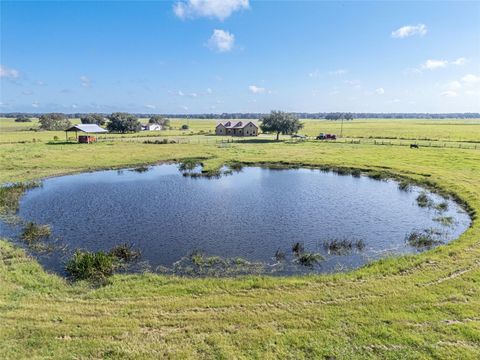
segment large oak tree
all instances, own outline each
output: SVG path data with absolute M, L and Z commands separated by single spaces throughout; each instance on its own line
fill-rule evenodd
M 262 132 L 271 133 L 276 133 L 276 139 L 278 142 L 280 134 L 286 135 L 290 135 L 296 133 L 303 128 L 303 125 L 296 116 L 292 114 L 279 111 L 272 111 L 269 115 L 264 116 L 261 120 L 260 129 L 261 127 Z

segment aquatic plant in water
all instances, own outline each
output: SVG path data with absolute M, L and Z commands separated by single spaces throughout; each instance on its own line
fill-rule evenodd
M 304 266 L 312 266 L 319 263 L 323 258 L 322 254 L 316 253 L 304 252 L 296 257 L 296 262 Z
M 31 244 L 39 240 L 48 238 L 51 234 L 51 229 L 49 225 L 40 225 L 33 222 L 28 222 L 23 229 L 21 236 L 22 240 L 26 241 L 27 243 Z
M 419 194 L 416 199 L 418 206 L 423 207 L 429 207 L 432 205 L 432 201 L 425 192 L 423 192 Z
M 437 245 L 443 242 L 435 238 L 435 235 L 439 235 L 442 233 L 433 229 L 427 229 L 422 231 L 414 231 L 406 236 L 406 242 L 411 246 L 417 248 L 427 248 L 432 246 Z
M 324 249 L 329 253 L 340 254 L 346 254 L 354 250 L 361 251 L 365 248 L 365 244 L 363 240 L 359 239 L 360 240 L 337 239 L 332 239 L 334 240 L 324 241 L 323 244 Z

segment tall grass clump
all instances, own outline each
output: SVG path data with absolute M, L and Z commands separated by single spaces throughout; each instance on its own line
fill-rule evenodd
M 10 214 L 15 213 L 18 211 L 20 199 L 27 190 L 40 186 L 40 182 L 25 182 L 23 183 L 18 183 L 12 184 L 5 186 L 0 186 L 0 215 Z
M 292 252 L 293 252 L 295 256 L 299 256 L 300 254 L 304 252 L 304 247 L 302 243 L 298 242 L 297 242 L 292 245 Z
M 323 242 L 323 246 L 325 250 L 329 253 L 340 254 L 345 254 L 350 252 L 354 250 L 361 251 L 365 248 L 365 244 L 363 240 L 359 239 L 360 240 L 337 239 L 332 240 Z
M 133 244 L 124 243 L 113 247 L 108 254 L 113 256 L 117 259 L 126 262 L 130 262 L 137 259 L 141 256 L 141 252 L 138 250 L 134 249 L 134 248 Z
M 236 172 L 240 172 L 243 168 L 243 164 L 242 164 L 238 162 L 231 162 L 233 163 L 229 163 L 229 165 L 228 165 L 231 170 Z
M 398 185 L 399 190 L 409 192 L 411 188 L 411 186 L 410 182 L 406 180 L 403 180 L 399 182 Z
M 292 245 L 292 251 L 294 255 L 295 259 L 295 262 L 301 265 L 306 266 L 312 266 L 320 262 L 323 258 L 321 254 L 317 253 L 309 252 L 305 252 L 304 246 L 301 242 L 297 242 Z
M 296 257 L 296 262 L 304 266 L 312 266 L 319 263 L 323 258 L 321 254 L 317 253 L 305 252 Z
M 107 277 L 112 275 L 119 265 L 118 259 L 113 255 L 102 251 L 96 252 L 92 252 L 80 250 L 76 250 L 73 256 L 66 262 L 66 272 L 75 280 L 87 280 L 97 282 L 105 282 Z
M 433 230 L 424 230 L 422 231 L 414 231 L 406 236 L 406 241 L 409 245 L 418 249 L 424 248 L 428 248 L 442 243 L 442 242 L 434 237 L 434 234 L 438 234 L 438 232 Z
M 432 205 L 432 201 L 425 192 L 423 192 L 419 194 L 416 199 L 418 206 L 423 207 L 421 208 L 429 207 Z
M 274 256 L 276 261 L 279 262 L 281 262 L 285 261 L 286 257 L 286 253 L 279 248 L 276 251 Z
M 449 216 L 441 216 L 433 218 L 433 220 L 439 223 L 444 226 L 452 226 L 454 223 L 455 222 L 453 217 Z
M 202 165 L 199 159 L 193 158 L 186 158 L 188 159 L 183 159 L 179 164 L 179 170 L 182 171 L 189 171 L 194 170 L 197 166 L 201 166 Z
M 51 229 L 49 225 L 40 225 L 33 222 L 28 222 L 23 229 L 21 236 L 22 240 L 30 244 L 40 240 L 48 238 L 51 234 Z
M 444 202 L 439 203 L 434 206 L 435 210 L 440 211 L 438 212 L 443 212 L 447 211 L 449 206 L 447 202 L 446 201 L 442 201 Z

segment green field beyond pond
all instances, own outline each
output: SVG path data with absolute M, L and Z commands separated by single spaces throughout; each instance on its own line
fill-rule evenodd
M 478 359 L 480 355 L 480 223 L 475 219 L 470 227 L 458 240 L 414 256 L 385 259 L 351 272 L 328 275 L 282 277 L 248 276 L 236 278 L 185 278 L 148 273 L 136 275 L 113 275 L 107 285 L 98 287 L 83 281 L 73 283 L 44 271 L 36 261 L 6 239 L 0 240 L 0 359 L 31 358 L 152 358 L 215 358 L 368 359 Z M 360 169 L 364 171 L 402 176 L 455 195 L 468 204 L 473 217 L 480 212 L 480 146 L 480 120 L 356 120 L 344 123 L 343 134 L 349 139 L 371 139 L 361 143 L 307 141 L 295 142 L 286 137 L 275 143 L 272 135 L 263 135 L 253 141 L 222 143 L 213 135 L 215 121 L 190 119 L 188 132 L 177 129 L 188 120 L 172 120 L 173 129 L 147 135 L 153 138 L 189 137 L 193 141 L 171 144 L 144 144 L 145 133 L 114 135 L 95 144 L 63 143 L 65 133 L 27 130 L 38 127 L 37 123 L 14 123 L 12 119 L 0 119 L 0 183 L 21 182 L 56 175 L 107 168 L 116 168 L 201 157 L 206 170 L 214 170 L 229 162 L 266 163 Z M 340 123 L 305 119 L 305 129 L 300 133 L 315 136 L 322 132 L 340 133 Z M 399 145 L 400 141 L 425 143 L 418 150 Z M 430 142 L 454 143 L 456 147 L 427 147 Z M 399 141 L 389 146 L 375 145 L 375 141 Z

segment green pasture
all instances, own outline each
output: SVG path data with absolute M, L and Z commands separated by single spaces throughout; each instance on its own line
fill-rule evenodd
M 249 276 L 234 278 L 186 278 L 149 273 L 132 275 L 114 275 L 108 285 L 97 288 L 86 282 L 71 283 L 42 269 L 38 262 L 6 239 L 0 240 L 0 359 L 90 359 L 315 359 L 480 359 L 480 223 L 475 219 L 471 227 L 457 240 L 421 254 L 381 260 L 352 272 L 326 275 L 283 277 Z M 360 168 L 364 171 L 378 171 L 409 178 L 452 194 L 467 203 L 473 213 L 480 213 L 480 150 L 460 148 L 429 148 L 411 149 L 406 146 L 380 146 L 367 143 L 354 144 L 346 143 L 272 141 L 270 136 L 251 141 L 224 144 L 200 141 L 181 144 L 145 144 L 141 141 L 105 141 L 94 144 L 49 144 L 56 132 L 27 131 L 28 125 L 0 119 L 0 183 L 19 182 L 63 174 L 107 168 L 119 168 L 202 156 L 207 169 L 215 169 L 229 161 Z M 480 120 L 446 120 L 357 120 L 344 124 L 344 135 L 350 137 L 402 138 L 480 142 Z M 339 123 L 306 119 L 303 133 L 314 135 L 320 132 L 339 132 Z M 192 138 L 210 138 L 198 132 L 212 130 L 215 120 L 189 120 Z M 177 127 L 187 121 L 174 119 L 172 126 Z M 20 143 L 34 138 L 41 141 Z

